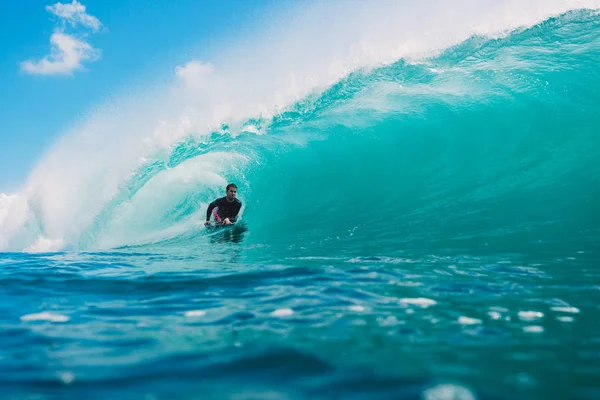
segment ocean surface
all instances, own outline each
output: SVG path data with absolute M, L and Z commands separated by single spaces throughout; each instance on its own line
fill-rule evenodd
M 400 59 L 371 68 L 358 68 L 322 90 L 315 91 L 269 117 L 258 116 L 237 124 L 224 123 L 204 136 L 190 132 L 139 163 L 111 191 L 82 188 L 80 198 L 47 200 L 64 192 L 39 189 L 0 198 L 0 399 L 86 398 L 211 399 L 600 399 L 600 14 L 590 10 L 573 10 L 494 37 L 474 36 L 419 60 Z M 241 221 L 235 228 L 209 230 L 202 227 L 207 203 L 221 195 L 227 182 L 235 182 L 244 207 Z M 98 180 L 100 167 L 86 177 Z M 89 202 L 84 195 L 107 200 Z

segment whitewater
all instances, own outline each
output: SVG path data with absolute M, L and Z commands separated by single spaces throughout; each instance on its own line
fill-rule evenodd
M 79 117 L 41 158 L 18 193 L 0 195 L 0 370 L 0 382 L 13 398 L 94 397 L 203 398 L 424 398 L 429 399 L 598 398 L 600 365 L 600 245 L 600 23 L 600 1 L 490 1 L 442 1 L 316 2 L 269 14 L 253 34 L 223 45 L 209 58 L 175 66 L 170 81 L 141 85 L 137 93 L 120 96 Z M 203 227 L 208 202 L 223 195 L 228 182 L 236 182 L 243 205 L 240 228 L 210 231 Z

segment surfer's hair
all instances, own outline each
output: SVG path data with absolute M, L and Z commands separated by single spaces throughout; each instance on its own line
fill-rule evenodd
M 226 190 L 227 191 L 229 191 L 230 188 L 235 188 L 237 191 L 237 186 L 233 183 L 231 183 L 227 185 Z

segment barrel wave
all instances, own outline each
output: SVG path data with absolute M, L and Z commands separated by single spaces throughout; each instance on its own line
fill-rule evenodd
M 323 92 L 301 101 L 271 119 L 252 119 L 231 133 L 228 126 L 201 141 L 190 137 L 178 143 L 163 160 L 153 159 L 135 173 L 124 190 L 102 210 L 95 224 L 75 244 L 78 249 L 103 245 L 120 246 L 147 244 L 165 239 L 176 244 L 168 230 L 180 225 L 184 238 L 201 229 L 193 221 L 203 221 L 202 205 L 221 193 L 226 180 L 237 182 L 245 202 L 244 219 L 251 227 L 250 242 L 301 245 L 308 252 L 331 252 L 335 247 L 351 253 L 366 246 L 385 253 L 409 247 L 439 248 L 449 246 L 519 246 L 518 241 L 535 239 L 555 241 L 594 239 L 600 222 L 597 187 L 600 168 L 597 108 L 600 104 L 595 67 L 598 57 L 598 17 L 593 13 L 579 12 L 548 20 L 535 27 L 493 41 L 475 37 L 421 63 L 401 61 L 373 70 L 355 72 Z M 209 190 L 199 190 L 198 178 L 212 179 L 219 185 L 209 185 Z
M 2 278 L 15 289 L 0 294 L 3 304 L 17 301 L 23 311 L 6 308 L 0 315 L 21 319 L 2 336 L 12 348 L 0 362 L 10 371 L 4 384 L 21 394 L 33 385 L 41 394 L 106 392 L 116 385 L 126 393 L 182 398 L 222 398 L 513 398 L 510 392 L 524 398 L 595 398 L 600 390 L 597 380 L 600 229 L 600 16 L 596 10 L 572 10 L 494 37 L 475 35 L 425 57 L 403 58 L 359 68 L 269 114 L 257 113 L 238 121 L 220 120 L 205 135 L 179 125 L 178 139 L 135 157 L 115 147 L 115 160 L 80 160 L 87 185 L 73 190 L 63 183 L 68 199 L 41 183 L 45 168 L 37 169 L 24 193 L 0 197 Z M 243 205 L 241 229 L 205 230 L 206 205 L 223 192 L 228 182 L 236 182 Z M 54 359 L 34 372 L 24 373 L 15 362 L 18 344 L 46 347 L 41 338 L 57 342 Z M 44 332 L 42 324 L 22 327 L 40 320 L 53 327 Z M 54 167 L 56 160 L 51 155 L 41 165 Z M 195 64 L 202 73 L 211 73 L 211 66 Z M 33 338 L 18 334 L 23 330 L 38 335 Z
M 597 200 L 598 160 L 598 91 L 595 68 L 598 48 L 598 19 L 594 12 L 583 11 L 548 20 L 536 27 L 491 40 L 477 36 L 444 51 L 441 55 L 419 62 L 398 61 L 388 66 L 356 71 L 334 85 L 295 104 L 271 118 L 253 118 L 233 128 L 224 123 L 221 129 L 199 139 L 191 134 L 131 171 L 131 175 L 72 236 L 68 230 L 56 239 L 63 247 L 78 250 L 147 244 L 200 230 L 197 222 L 202 220 L 202 207 L 222 192 L 225 181 L 236 181 L 246 202 L 244 217 L 252 227 L 253 240 L 273 242 L 305 238 L 324 244 L 322 238 L 337 238 L 331 241 L 350 250 L 358 242 L 389 250 L 416 243 L 427 246 L 473 238 L 480 245 L 531 232 L 559 240 L 567 224 L 570 234 L 591 233 L 598 224 Z M 45 229 L 43 216 L 36 212 L 35 198 L 30 202 L 36 231 L 6 239 L 8 249 L 26 248 Z

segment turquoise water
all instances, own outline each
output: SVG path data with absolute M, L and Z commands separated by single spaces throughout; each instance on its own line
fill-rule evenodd
M 400 61 L 372 70 L 355 71 L 323 92 L 309 96 L 273 118 L 249 120 L 241 129 L 226 125 L 208 137 L 190 136 L 132 172 L 129 180 L 81 233 L 67 239 L 62 252 L 35 254 L 9 252 L 0 254 L 0 382 L 8 398 L 84 397 L 285 399 L 382 398 L 441 398 L 476 399 L 533 398 L 588 399 L 600 398 L 600 152 L 600 17 L 593 11 L 571 12 L 498 39 L 474 37 L 423 62 Z M 170 184 L 179 173 L 221 160 L 223 176 L 237 183 L 244 206 L 241 228 L 207 231 L 202 226 L 203 205 L 225 190 L 218 185 Z M 10 249 L 49 229 L 41 217 L 27 233 L 5 238 Z

